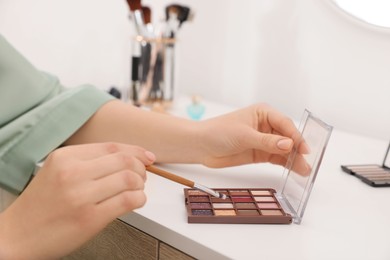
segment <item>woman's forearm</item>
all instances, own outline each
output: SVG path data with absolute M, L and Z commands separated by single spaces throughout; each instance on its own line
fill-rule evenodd
M 199 122 L 193 121 L 164 114 L 151 112 L 115 100 L 109 102 L 103 106 L 72 136 L 63 144 L 67 145 L 111 141 L 137 145 L 145 148 L 155 153 L 158 162 L 189 163 L 201 163 L 204 152 L 200 141 L 198 135 Z

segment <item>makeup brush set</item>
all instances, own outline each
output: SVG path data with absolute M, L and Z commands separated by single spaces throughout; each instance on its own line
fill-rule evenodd
M 140 0 L 127 0 L 130 12 L 130 18 L 134 27 L 136 34 L 132 42 L 133 47 L 132 51 L 131 68 L 131 84 L 124 94 L 123 97 L 125 101 L 130 101 L 136 105 L 150 105 L 156 103 L 161 103 L 168 106 L 173 100 L 174 92 L 174 78 L 175 46 L 178 32 L 183 24 L 187 21 L 192 20 L 193 15 L 189 7 L 177 4 L 171 4 L 165 7 L 164 14 L 163 24 L 158 26 L 152 23 L 152 12 L 151 8 L 142 5 Z

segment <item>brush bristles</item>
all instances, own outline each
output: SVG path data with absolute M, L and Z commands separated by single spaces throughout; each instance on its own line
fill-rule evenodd
M 143 6 L 142 9 L 142 11 L 144 19 L 144 23 L 146 24 L 151 23 L 151 9 L 149 7 L 145 6 Z
M 141 5 L 141 0 L 127 0 L 127 2 L 131 11 L 139 10 L 143 7 Z

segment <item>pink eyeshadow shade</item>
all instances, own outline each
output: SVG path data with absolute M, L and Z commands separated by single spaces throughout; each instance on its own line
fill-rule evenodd
M 262 209 L 277 209 L 280 207 L 275 203 L 257 203 L 258 207 Z
M 273 202 L 275 201 L 273 197 L 265 196 L 267 197 L 254 197 L 255 201 L 260 202 Z

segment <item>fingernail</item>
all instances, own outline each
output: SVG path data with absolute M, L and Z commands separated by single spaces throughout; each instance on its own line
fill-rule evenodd
M 154 162 L 156 160 L 156 156 L 154 155 L 155 154 L 149 151 L 146 151 L 145 154 L 146 156 L 149 160 Z
M 282 139 L 277 142 L 277 147 L 282 150 L 289 150 L 291 147 L 293 143 L 291 139 Z

